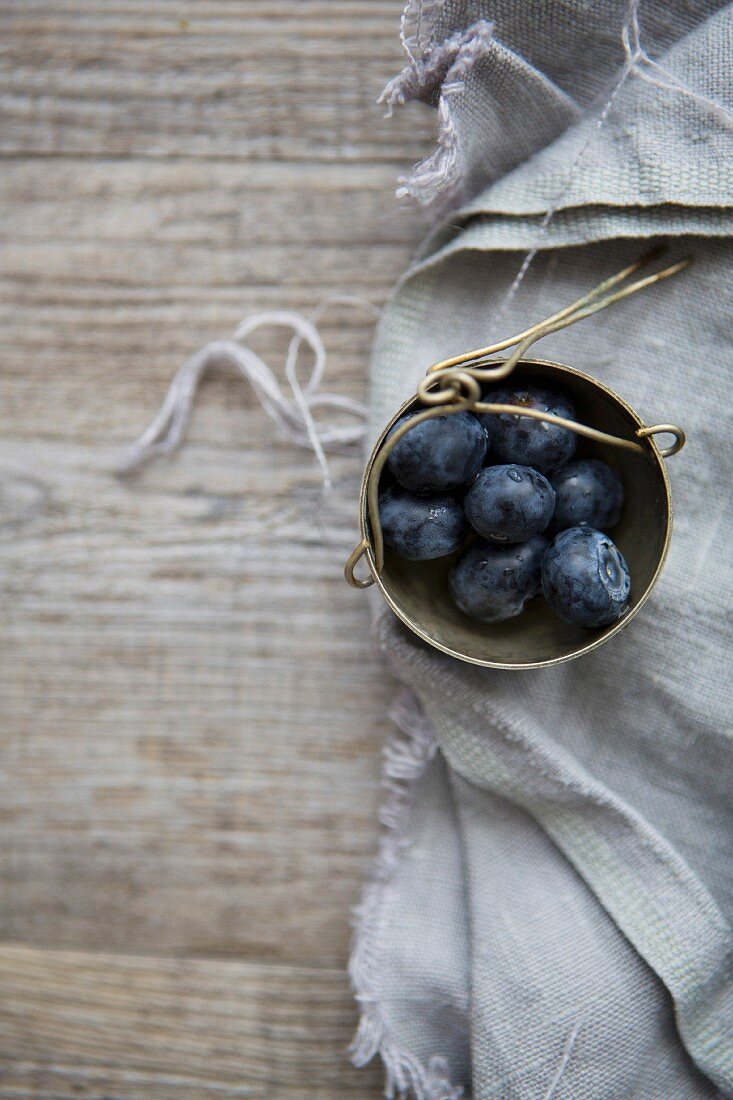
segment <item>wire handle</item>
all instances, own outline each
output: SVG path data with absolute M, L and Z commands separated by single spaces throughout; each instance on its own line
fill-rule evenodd
M 443 360 L 430 367 L 418 386 L 416 396 L 425 408 L 394 429 L 382 445 L 371 466 L 367 488 L 367 511 L 372 540 L 366 533 L 349 558 L 344 569 L 346 581 L 353 587 L 363 589 L 371 586 L 382 571 L 384 560 L 384 546 L 378 506 L 379 481 L 386 462 L 394 447 L 410 430 L 426 420 L 467 410 L 474 412 L 519 415 L 555 424 L 590 439 L 644 454 L 642 443 L 615 436 L 563 417 L 515 405 L 481 401 L 483 385 L 503 380 L 510 375 L 532 345 L 544 336 L 559 331 L 689 267 L 693 261 L 691 257 L 686 257 L 662 270 L 615 289 L 633 274 L 656 259 L 666 250 L 659 245 L 569 305 L 511 338 Z M 635 434 L 640 441 L 661 433 L 674 435 L 674 443 L 659 451 L 664 458 L 674 455 L 685 445 L 685 432 L 678 426 L 667 424 L 639 428 Z M 364 579 L 356 578 L 355 567 L 366 554 L 371 572 Z M 512 347 L 516 349 L 504 362 L 491 361 L 487 358 Z

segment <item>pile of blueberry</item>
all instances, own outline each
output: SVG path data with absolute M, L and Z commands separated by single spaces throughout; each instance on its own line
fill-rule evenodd
M 549 607 L 560 619 L 589 628 L 606 627 L 627 611 L 631 582 L 625 560 L 606 532 L 619 521 L 623 504 L 623 486 L 616 472 L 600 459 L 573 459 L 578 435 L 561 426 L 516 414 L 478 414 L 463 411 L 428 419 L 416 425 L 397 442 L 386 461 L 392 481 L 380 490 L 379 513 L 385 543 L 406 560 L 421 561 L 448 556 L 463 547 L 470 530 L 478 535 L 451 568 L 449 579 L 451 596 L 462 612 L 481 622 L 496 623 L 520 614 L 528 600 L 542 592 Z M 574 406 L 564 395 L 533 386 L 495 390 L 485 400 L 531 408 L 575 420 Z

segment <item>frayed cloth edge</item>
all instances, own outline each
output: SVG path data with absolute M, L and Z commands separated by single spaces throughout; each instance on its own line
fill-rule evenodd
M 412 1096 L 417 1100 L 460 1100 L 464 1089 L 451 1085 L 448 1065 L 442 1057 L 432 1057 L 425 1066 L 409 1052 L 399 1048 L 389 1033 L 379 995 L 380 941 L 386 925 L 385 905 L 394 874 L 409 840 L 408 828 L 416 787 L 437 750 L 436 735 L 413 691 L 402 689 L 389 714 L 396 727 L 385 745 L 382 782 L 387 794 L 378 814 L 383 829 L 378 853 L 354 914 L 354 936 L 349 966 L 350 979 L 361 1013 L 359 1025 L 349 1050 L 353 1064 L 361 1068 L 379 1053 L 385 1070 L 385 1095 L 390 1100 Z

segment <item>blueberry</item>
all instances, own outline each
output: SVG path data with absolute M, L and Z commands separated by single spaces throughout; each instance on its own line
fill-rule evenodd
M 411 493 L 398 486 L 392 486 L 381 492 L 379 500 L 379 516 L 385 543 L 403 558 L 413 561 L 429 560 L 449 555 L 460 547 L 467 532 L 467 524 L 460 504 L 448 495 L 422 497 Z
M 605 534 L 589 527 L 573 527 L 560 532 L 552 542 L 542 562 L 542 589 L 546 600 L 552 611 L 564 621 L 591 628 L 607 626 L 621 617 L 627 609 L 630 590 L 629 572 L 624 558 L 612 540 Z
M 517 415 L 486 413 L 481 418 L 490 434 L 494 459 L 504 463 L 516 463 L 533 467 L 546 475 L 557 470 L 573 456 L 576 448 L 576 434 L 570 430 L 551 423 Z M 575 410 L 571 401 L 564 396 L 535 386 L 500 388 L 489 393 L 484 400 L 495 403 L 518 405 L 575 420 Z
M 473 479 L 483 465 L 487 449 L 487 434 L 483 426 L 474 415 L 465 410 L 454 414 L 440 416 L 421 422 L 412 429 L 397 443 L 387 459 L 387 465 L 397 480 L 404 488 L 417 492 L 442 492 L 454 489 Z M 398 421 L 395 428 L 409 419 L 416 414 L 407 414 Z
M 494 542 L 511 543 L 524 542 L 543 531 L 551 521 L 555 505 L 555 494 L 548 480 L 534 469 L 517 465 L 503 465 L 484 468 L 468 490 L 464 500 L 464 510 L 470 524 L 481 536 Z
M 584 526 L 607 530 L 619 522 L 624 499 L 623 485 L 617 473 L 600 459 L 583 459 L 570 462 L 551 479 L 556 496 L 556 505 L 553 529 L 559 531 L 567 527 Z
M 519 615 L 528 600 L 539 593 L 541 561 L 549 543 L 543 536 L 537 536 L 522 545 L 500 546 L 482 542 L 469 548 L 451 570 L 449 581 L 451 596 L 461 611 L 473 618 L 486 623 L 496 623 Z

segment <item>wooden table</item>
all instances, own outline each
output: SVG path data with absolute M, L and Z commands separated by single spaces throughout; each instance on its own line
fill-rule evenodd
M 356 1018 L 345 976 L 350 908 L 375 847 L 380 753 L 392 687 L 369 641 L 367 600 L 343 585 L 340 564 L 353 539 L 359 458 L 335 458 L 335 503 L 319 528 L 319 474 L 312 456 L 280 440 L 245 384 L 222 375 L 205 382 L 184 451 L 123 482 L 111 472 L 120 450 L 144 427 L 184 358 L 210 339 L 229 336 L 239 318 L 266 307 L 308 311 L 333 292 L 359 295 L 380 306 L 423 231 L 424 221 L 392 199 L 395 177 L 428 150 L 434 120 L 429 110 L 414 106 L 385 123 L 374 98 L 399 65 L 398 0 L 6 0 L 2 5 L 2 321 L 0 515 L 2 790 L 0 794 L 0 1098 L 42 1098 L 377 1097 L 382 1083 L 378 1066 L 356 1073 L 344 1055 Z M 362 397 L 373 323 L 367 315 L 339 307 L 322 326 L 331 357 L 328 388 Z M 274 362 L 282 361 L 286 337 L 268 332 L 257 345 Z

